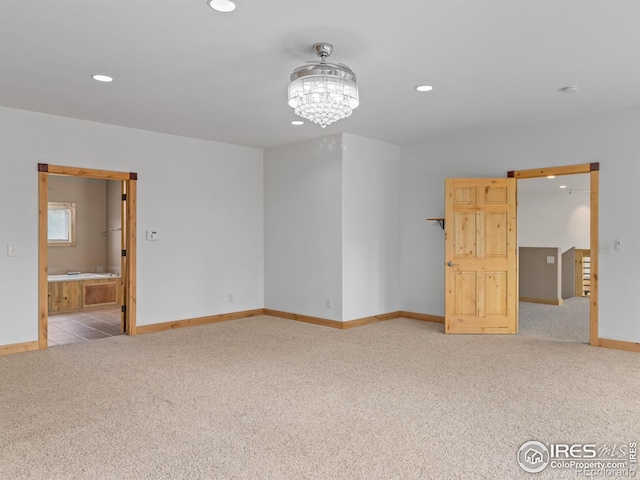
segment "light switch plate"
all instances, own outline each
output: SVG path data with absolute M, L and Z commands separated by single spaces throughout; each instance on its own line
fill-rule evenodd
M 555 262 L 555 257 L 553 256 L 547 256 L 547 264 L 554 264 Z
M 155 241 L 159 240 L 159 235 L 157 231 L 146 230 L 146 240 L 149 241 Z

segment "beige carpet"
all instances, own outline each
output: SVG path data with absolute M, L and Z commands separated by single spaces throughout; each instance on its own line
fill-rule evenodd
M 590 347 L 583 344 L 542 340 L 525 336 L 445 336 L 441 325 L 406 319 L 393 320 L 344 331 L 269 317 L 258 317 L 133 337 L 120 336 L 86 343 L 54 347 L 43 351 L 0 357 L 0 479 L 450 479 L 576 478 L 574 472 L 546 470 L 536 476 L 519 471 L 515 455 L 522 442 L 619 443 L 640 440 L 640 355 Z
M 590 323 L 590 297 L 574 297 L 565 299 L 562 306 L 519 302 L 519 334 L 529 337 L 546 340 L 589 343 Z

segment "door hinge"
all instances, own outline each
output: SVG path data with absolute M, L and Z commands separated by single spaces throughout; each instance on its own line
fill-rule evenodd
M 126 250 L 122 250 L 122 257 L 126 257 L 127 250 L 126 252 Z
M 122 305 L 121 307 L 121 311 L 122 313 L 126 313 L 126 305 Z
M 122 194 L 122 201 L 126 201 L 127 200 L 127 196 L 126 194 Z

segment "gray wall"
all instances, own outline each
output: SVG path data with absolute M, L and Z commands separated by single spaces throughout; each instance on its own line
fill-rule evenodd
M 107 261 L 106 216 L 106 181 L 97 179 L 81 178 L 66 176 L 50 175 L 48 198 L 49 202 L 76 202 L 76 246 L 56 246 L 48 248 L 48 266 L 50 274 L 63 273 L 70 271 L 95 272 L 104 270 Z
M 575 248 L 571 248 L 562 254 L 562 298 L 564 299 L 576 296 L 575 295 Z
M 520 292 L 519 294 L 521 299 L 534 299 L 545 301 L 561 303 L 560 281 L 561 263 L 560 248 L 519 247 L 519 278 Z M 553 257 L 553 263 L 547 263 L 547 257 Z

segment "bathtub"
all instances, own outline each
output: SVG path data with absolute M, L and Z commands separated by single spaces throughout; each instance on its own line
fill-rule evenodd
M 48 282 L 74 281 L 92 279 L 113 278 L 117 278 L 117 275 L 113 274 L 95 273 L 82 273 L 78 274 L 68 274 L 52 275 L 48 275 Z
M 121 302 L 121 290 L 120 286 L 122 278 L 114 274 L 94 273 L 81 273 L 77 274 L 48 275 L 48 314 L 72 311 L 81 311 L 86 308 L 112 305 L 116 305 Z

